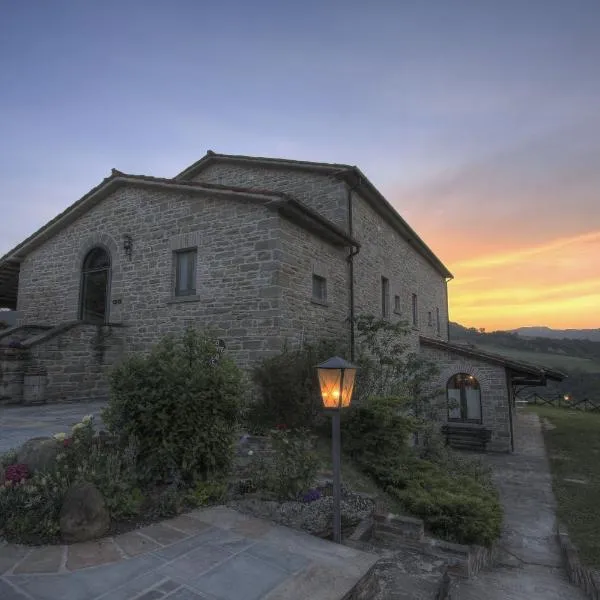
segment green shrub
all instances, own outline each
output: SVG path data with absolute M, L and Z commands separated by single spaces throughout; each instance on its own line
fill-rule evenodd
M 334 342 L 322 341 L 315 345 L 307 345 L 301 350 L 285 350 L 280 354 L 264 360 L 253 371 L 253 380 L 257 388 L 257 396 L 249 410 L 248 421 L 249 427 L 252 431 L 262 433 L 282 423 L 291 428 L 306 428 L 313 429 L 321 424 L 324 419 L 322 405 L 315 366 L 340 351 Z
M 250 477 L 254 486 L 262 493 L 268 497 L 273 497 L 280 501 L 295 499 L 303 492 L 309 489 L 314 482 L 319 464 L 318 458 L 314 450 L 314 439 L 307 430 L 291 430 L 281 426 L 271 431 L 269 436 L 272 452 L 271 456 L 257 460 L 251 467 Z
M 233 455 L 233 445 L 241 391 L 241 372 L 226 355 L 213 364 L 217 352 L 213 340 L 189 329 L 180 340 L 169 336 L 157 344 L 148 355 L 136 355 L 127 359 L 112 372 L 110 401 L 102 417 L 109 429 L 123 439 L 135 438 L 139 445 L 138 467 L 145 480 L 151 482 L 170 482 L 190 484 L 199 478 L 204 479 L 214 474 L 222 474 L 229 469 Z
M 426 526 L 433 534 L 448 540 L 465 544 L 473 544 L 490 545 L 500 534 L 502 519 L 502 511 L 497 494 L 490 482 L 481 476 L 451 474 L 438 465 L 415 457 L 404 462 L 395 469 L 379 475 L 387 492 L 400 502 L 407 512 L 423 519 Z
M 372 398 L 358 405 L 352 405 L 349 409 L 342 412 L 342 423 L 343 449 L 359 466 L 379 463 L 383 457 L 400 455 L 406 453 L 409 436 L 414 429 L 413 419 L 402 414 L 404 404 L 402 400 L 394 397 L 382 397 Z

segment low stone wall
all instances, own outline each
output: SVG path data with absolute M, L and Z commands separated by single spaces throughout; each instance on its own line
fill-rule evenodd
M 373 566 L 361 579 L 353 588 L 349 593 L 344 596 L 342 600 L 371 600 L 376 596 L 379 591 L 379 585 L 375 573 L 375 566 Z
M 600 600 L 600 571 L 591 569 L 581 564 L 577 550 L 570 540 L 566 527 L 559 523 L 557 527 L 557 536 L 561 549 L 565 566 L 570 582 L 583 589 L 592 600 Z
M 422 520 L 406 516 L 401 516 L 390 513 L 385 514 L 377 513 L 374 516 L 373 538 L 399 538 L 420 541 L 424 538 L 424 525 Z
M 443 557 L 447 564 L 447 574 L 451 577 L 469 578 L 474 576 L 482 569 L 493 563 L 495 555 L 495 547 L 489 548 L 476 545 L 463 545 L 426 537 L 424 533 L 424 524 L 421 519 L 389 513 L 376 513 L 373 518 L 372 534 L 375 539 L 397 540 L 399 544 L 404 543 L 412 544 L 417 543 L 420 551 L 424 553 Z

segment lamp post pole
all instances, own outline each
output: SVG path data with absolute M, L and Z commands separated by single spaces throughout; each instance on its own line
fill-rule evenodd
M 341 543 L 341 456 L 340 423 L 340 409 L 333 411 L 332 418 L 332 451 L 333 473 L 333 541 L 336 543 Z
M 339 357 L 332 357 L 317 367 L 320 389 L 323 402 L 326 411 L 331 413 L 332 419 L 332 452 L 333 474 L 333 542 L 341 543 L 341 443 L 340 423 L 341 409 L 350 405 L 353 391 L 356 372 L 356 367 Z

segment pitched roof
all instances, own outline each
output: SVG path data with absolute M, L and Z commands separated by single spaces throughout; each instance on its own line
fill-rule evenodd
M 87 211 L 119 187 L 126 185 L 169 189 L 201 194 L 221 195 L 242 198 L 261 203 L 268 208 L 275 210 L 301 226 L 325 238 L 335 245 L 359 247 L 358 243 L 342 229 L 299 201 L 285 194 L 272 191 L 214 184 L 202 183 L 141 175 L 126 174 L 113 168 L 111 175 L 105 179 L 74 203 L 0 258 L 0 304 L 15 305 L 18 285 L 19 264 L 29 253 Z
M 486 362 L 503 366 L 521 375 L 537 377 L 543 380 L 549 379 L 556 381 L 561 381 L 567 377 L 567 375 L 558 370 L 510 358 L 506 356 L 482 350 L 474 346 L 448 342 L 437 339 L 424 336 L 420 336 L 420 342 L 422 345 L 473 358 Z
M 182 181 L 188 180 L 193 177 L 206 167 L 217 162 L 228 162 L 234 164 L 249 164 L 274 168 L 285 168 L 302 170 L 334 176 L 346 181 L 353 189 L 359 189 L 371 206 L 385 218 L 407 242 L 433 266 L 439 274 L 446 278 L 453 278 L 452 274 L 441 261 L 362 172 L 358 167 L 345 164 L 314 162 L 289 159 L 220 154 L 209 150 L 206 155 L 176 175 L 175 179 Z

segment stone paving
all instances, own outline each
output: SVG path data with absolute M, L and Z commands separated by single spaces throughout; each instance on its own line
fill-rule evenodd
M 199 510 L 131 532 L 98 541 L 63 546 L 29 547 L 7 544 L 0 546 L 0 600 L 209 600 L 341 600 L 355 585 L 369 574 L 377 560 L 376 556 L 245 515 L 224 506 Z
M 586 596 L 583 591 L 569 583 L 563 564 L 556 535 L 555 501 L 552 490 L 551 477 L 539 420 L 536 414 L 518 410 L 515 421 L 515 453 L 511 455 L 493 454 L 484 454 L 484 461 L 492 467 L 494 479 L 499 491 L 505 514 L 503 530 L 500 542 L 500 558 L 498 567 L 481 572 L 477 577 L 461 583 L 454 597 L 458 600 L 570 600 L 584 600 Z
M 36 437 L 46 437 L 62 431 L 68 433 L 73 425 L 80 421 L 82 417 L 88 414 L 93 414 L 95 418 L 95 426 L 100 429 L 102 425 L 100 416 L 101 410 L 105 406 L 105 402 L 83 402 L 79 403 L 50 404 L 37 406 L 0 406 L 0 453 L 16 448 L 29 439 Z

